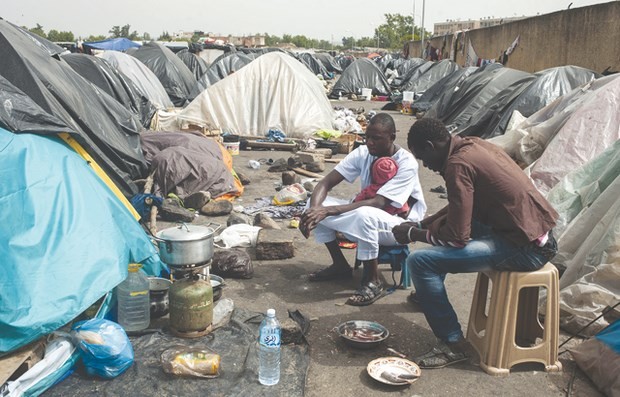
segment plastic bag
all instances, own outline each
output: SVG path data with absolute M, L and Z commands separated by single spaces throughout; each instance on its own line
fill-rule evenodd
M 71 333 L 76 345 L 79 350 L 88 374 L 92 376 L 98 376 L 107 379 L 113 378 L 121 374 L 131 366 L 134 360 L 134 354 L 132 346 L 123 328 L 118 324 L 108 320 L 102 319 L 92 319 L 79 322 L 74 325 Z
M 285 205 L 290 205 L 303 200 L 307 199 L 307 192 L 305 188 L 299 183 L 295 183 L 284 187 L 274 196 L 273 200 L 273 204 L 282 206 Z
M 207 378 L 213 378 L 220 375 L 221 356 L 207 349 L 191 348 L 183 346 L 177 346 L 164 351 L 161 356 L 161 362 L 165 372 L 176 375 L 186 375 Z
M 253 266 L 250 256 L 245 251 L 237 250 L 231 250 L 227 251 L 216 251 L 213 256 L 212 261 L 212 267 L 211 269 L 212 273 L 225 278 L 242 278 L 247 279 L 252 278 L 253 272 Z
M 246 224 L 236 224 L 228 227 L 222 231 L 219 235 L 214 238 L 215 245 L 220 248 L 247 247 L 251 247 L 256 246 L 257 236 L 258 238 L 258 231 L 262 228 L 257 226 L 253 226 Z

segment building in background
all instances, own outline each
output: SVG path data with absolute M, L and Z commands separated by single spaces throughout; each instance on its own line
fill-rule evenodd
M 444 22 L 436 23 L 434 25 L 433 36 L 440 36 L 453 33 L 458 31 L 469 30 L 494 26 L 526 18 L 526 16 L 519 17 L 506 17 L 502 18 L 488 17 L 477 20 L 470 20 L 465 21 L 457 20 L 448 20 Z

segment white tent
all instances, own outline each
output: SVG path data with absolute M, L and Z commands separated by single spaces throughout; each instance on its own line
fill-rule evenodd
M 281 52 L 272 52 L 261 56 L 243 68 L 218 82 L 204 91 L 178 115 L 179 123 L 189 123 L 210 129 L 217 129 L 234 134 L 256 136 L 265 136 L 270 128 L 278 128 L 290 138 L 307 138 L 319 129 L 332 129 L 333 110 L 324 90 L 322 82 L 302 64 L 294 58 Z

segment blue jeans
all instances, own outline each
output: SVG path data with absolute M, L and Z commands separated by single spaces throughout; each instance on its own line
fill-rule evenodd
M 470 273 L 490 270 L 531 271 L 540 269 L 548 260 L 538 252 L 533 243 L 520 247 L 492 232 L 490 227 L 475 222 L 472 226 L 472 240 L 463 248 L 436 246 L 416 250 L 406 259 L 420 305 L 429 324 L 435 335 L 444 342 L 455 342 L 463 339 L 463 334 L 455 312 L 448 299 L 444 283 L 446 273 Z

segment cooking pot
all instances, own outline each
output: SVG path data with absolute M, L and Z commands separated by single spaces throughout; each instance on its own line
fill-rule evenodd
M 219 229 L 220 225 L 210 223 L 210 225 L 218 226 L 214 229 L 208 226 L 196 225 L 188 225 L 183 223 L 178 226 L 162 230 L 156 234 L 155 239 L 157 242 L 160 256 L 163 262 L 170 266 L 184 266 L 204 263 L 212 259 L 214 249 L 213 241 L 215 232 Z

